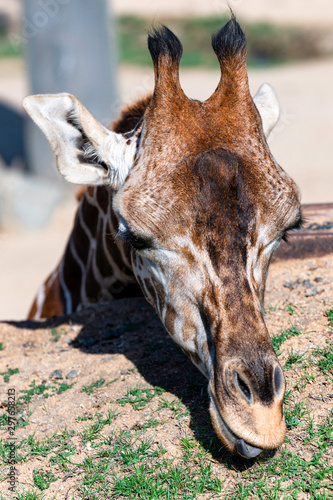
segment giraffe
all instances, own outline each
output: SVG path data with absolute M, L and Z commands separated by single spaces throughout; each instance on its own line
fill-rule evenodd
M 82 194 L 72 233 L 60 264 L 40 290 L 29 315 L 38 318 L 74 311 L 86 304 L 101 299 L 135 295 L 140 289 L 157 312 L 168 333 L 207 378 L 212 423 L 218 437 L 229 450 L 246 458 L 252 458 L 281 445 L 286 433 L 283 406 L 285 383 L 283 372 L 272 346 L 263 315 L 265 281 L 271 256 L 287 232 L 301 226 L 300 194 L 296 184 L 274 159 L 265 140 L 279 117 L 279 105 L 273 89 L 265 83 L 251 99 L 246 66 L 246 39 L 233 14 L 231 19 L 212 39 L 212 45 L 220 64 L 221 76 L 215 92 L 204 102 L 189 99 L 182 90 L 179 79 L 179 66 L 183 48 L 177 37 L 165 26 L 151 32 L 148 38 L 148 47 L 153 60 L 155 81 L 153 94 L 125 109 L 111 131 L 102 126 L 75 97 L 68 94 L 30 96 L 24 100 L 24 107 L 49 140 L 56 157 L 58 170 L 69 182 L 88 186 Z

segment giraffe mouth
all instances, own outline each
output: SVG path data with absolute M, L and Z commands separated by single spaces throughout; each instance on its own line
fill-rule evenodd
M 264 450 L 260 448 L 254 446 L 235 435 L 230 428 L 225 422 L 221 416 L 217 408 L 214 398 L 211 393 L 211 411 L 212 409 L 216 419 L 215 422 L 218 424 L 220 433 L 221 433 L 231 449 L 244 458 L 251 459 L 256 457 L 260 455 Z

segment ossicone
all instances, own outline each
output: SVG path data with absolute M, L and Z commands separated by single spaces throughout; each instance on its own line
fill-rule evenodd
M 158 29 L 154 28 L 148 35 L 148 46 L 154 65 L 158 63 L 160 56 L 169 58 L 173 62 L 179 64 L 183 52 L 183 48 L 181 42 L 171 30 L 164 25 L 163 25 Z
M 228 63 L 239 62 L 245 62 L 246 56 L 246 40 L 245 35 L 237 21 L 233 13 L 232 16 L 228 23 L 216 33 L 212 37 L 212 47 L 218 58 L 221 66 Z
M 166 99 L 175 95 L 185 97 L 180 85 L 179 78 L 179 66 L 183 50 L 182 44 L 173 32 L 167 27 L 162 25 L 159 29 L 153 29 L 148 36 L 148 47 L 154 64 L 155 84 L 154 97 L 159 96 L 159 99 Z

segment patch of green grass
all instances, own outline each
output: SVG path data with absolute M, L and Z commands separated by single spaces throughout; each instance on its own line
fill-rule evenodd
M 318 348 L 312 351 L 312 354 L 320 358 L 317 363 L 318 366 L 321 371 L 326 375 L 333 375 L 333 346 L 328 346 L 325 348 Z
M 288 304 L 290 305 L 287 305 L 287 312 L 288 312 L 290 316 L 292 316 L 296 314 L 296 312 L 292 304 Z
M 45 498 L 44 494 L 33 491 L 35 492 L 24 490 L 22 492 L 18 493 L 16 499 L 19 500 L 42 500 Z
M 301 425 L 302 425 L 301 419 L 302 420 L 308 413 L 308 409 L 304 408 L 304 404 L 301 402 L 299 402 L 292 406 L 291 407 L 291 403 L 287 404 L 285 410 L 285 416 L 286 424 L 288 429 L 292 429 Z
M 51 331 L 52 338 L 53 342 L 57 342 L 60 338 L 60 332 L 58 332 L 54 327 Z
M 9 418 L 7 413 L 2 413 L 0 416 L 0 429 L 5 429 L 8 427 L 9 423 Z M 18 416 L 16 420 L 15 428 L 23 428 L 29 425 L 29 421 L 21 416 Z
M 9 420 L 8 415 L 7 413 L 2 413 L 0 416 L 0 429 L 3 429 L 8 427 Z
M 93 415 L 87 415 L 89 416 L 80 417 L 82 416 L 77 416 L 76 419 L 78 421 L 82 421 L 93 420 L 94 416 L 93 418 Z
M 4 381 L 6 383 L 8 383 L 10 379 L 11 376 L 15 374 L 19 373 L 19 369 L 17 368 L 11 369 L 13 368 L 8 368 L 8 370 L 0 374 L 3 375 Z
M 67 384 L 66 382 L 60 382 L 58 388 L 56 392 L 58 394 L 60 394 L 70 389 L 74 386 L 75 382 L 71 384 Z
M 271 339 L 274 350 L 278 353 L 279 350 L 283 342 L 292 337 L 300 335 L 302 332 L 294 326 L 292 325 L 290 329 L 285 330 L 279 335 L 272 337 Z
M 272 304 L 268 304 L 267 309 L 265 309 L 265 313 L 271 314 L 275 312 L 276 312 L 277 307 L 279 303 L 280 302 L 277 302 L 274 307 Z
M 164 389 L 157 387 L 153 389 L 147 388 L 142 388 L 140 385 L 134 388 L 128 389 L 125 395 L 117 400 L 116 402 L 122 406 L 124 406 L 128 403 L 130 403 L 134 410 L 139 410 L 145 407 L 155 396 L 163 393 Z
M 52 339 L 53 342 L 58 342 L 62 334 L 63 335 L 67 333 L 67 332 L 65 328 L 61 328 L 60 330 L 55 328 L 54 327 L 51 331 Z
M 332 497 L 332 482 L 331 477 L 332 471 L 332 467 L 327 461 L 317 454 L 309 461 L 303 459 L 299 454 L 291 452 L 284 448 L 280 456 L 266 461 L 259 461 L 257 465 L 243 474 L 243 477 L 246 481 L 239 482 L 233 493 L 226 495 L 223 500 L 235 500 L 255 498 L 266 500 L 293 499 L 303 498 L 306 493 L 312 500 L 327 500 Z
M 314 382 L 315 380 L 315 376 L 312 370 L 312 368 L 310 374 L 306 368 L 303 370 L 303 374 L 301 378 L 299 379 L 298 380 L 294 387 L 296 391 L 297 390 L 302 390 L 310 383 Z
M 89 395 L 91 395 L 96 389 L 101 387 L 105 382 L 105 380 L 106 379 L 103 378 L 99 379 L 88 386 L 84 386 L 81 390 L 81 392 L 85 392 Z
M 174 398 L 171 402 L 164 398 L 161 398 L 159 404 L 158 409 L 166 408 L 172 410 L 174 417 L 177 419 L 181 418 L 185 416 L 189 416 L 190 413 L 188 409 L 187 409 L 184 414 L 181 410 L 182 403 L 180 399 Z
M 86 441 L 91 441 L 95 439 L 99 436 L 105 425 L 110 425 L 118 414 L 116 411 L 113 411 L 109 410 L 108 415 L 105 419 L 101 418 L 101 415 L 99 415 L 97 421 L 92 425 L 88 427 L 82 432 L 82 436 L 85 442 Z
M 291 368 L 292 365 L 299 365 L 302 361 L 305 354 L 305 352 L 303 353 L 296 351 L 295 353 L 291 347 L 291 349 L 289 352 L 288 358 L 284 366 L 285 369 L 287 369 Z
M 198 443 L 196 439 L 185 436 L 186 437 L 180 437 L 180 442 L 182 450 L 183 450 L 185 464 L 189 461 L 198 445 Z
M 136 423 L 133 427 L 132 429 L 135 430 L 139 430 L 146 431 L 147 429 L 154 428 L 158 427 L 159 425 L 163 425 L 165 422 L 161 420 L 152 418 L 148 418 L 144 423 Z
M 47 489 L 48 489 L 52 482 L 53 482 L 57 481 L 58 477 L 56 477 L 49 471 L 45 471 L 42 469 L 34 469 L 33 474 L 33 479 L 35 484 L 39 489 L 43 491 Z
M 4 343 L 0 342 L 0 350 L 1 352 L 4 348 L 3 349 L 3 344 Z
M 29 385 L 30 389 L 26 390 L 21 390 L 22 396 L 20 396 L 19 400 L 27 403 L 31 402 L 32 398 L 37 395 L 43 395 L 44 398 L 48 398 L 49 396 L 54 394 L 55 390 L 56 390 L 54 386 L 47 384 L 47 385 L 43 383 L 41 384 L 36 385 L 36 383 L 34 379 Z
M 330 323 L 328 323 L 330 327 L 333 327 L 333 308 L 330 309 L 325 312 L 326 317 L 327 315 L 329 322 Z
M 35 379 L 29 385 L 30 389 L 26 390 L 21 390 L 22 395 L 18 398 L 18 405 L 29 403 L 33 400 L 34 397 L 42 395 L 46 399 L 53 396 L 58 395 L 72 388 L 75 384 L 75 382 L 71 384 L 67 384 L 67 382 L 61 382 L 53 381 L 53 385 L 50 383 L 46 383 L 36 384 Z
M 171 401 L 166 400 L 168 399 L 162 398 L 161 397 L 159 404 L 158 409 L 166 408 L 170 409 L 174 412 L 176 412 L 180 409 L 181 405 L 181 401 L 179 399 L 175 398 Z
M 158 436 L 145 437 L 145 431 L 160 422 L 155 419 L 147 420 L 150 426 L 141 425 L 125 431 L 108 427 L 114 423 L 115 412 L 110 410 L 107 414 L 95 413 L 93 423 L 79 434 L 66 430 L 41 440 L 32 435 L 21 443 L 21 455 L 25 461 L 38 459 L 41 463 L 33 473 L 34 485 L 44 492 L 58 478 L 72 477 L 77 495 L 94 500 L 117 498 L 154 500 L 158 498 L 171 500 L 205 498 L 222 498 L 227 500 L 256 499 L 268 500 L 297 499 L 303 496 L 319 500 L 332 498 L 332 476 L 333 468 L 330 460 L 333 444 L 333 410 L 319 425 L 300 402 L 292 403 L 293 391 L 289 390 L 286 395 L 286 419 L 289 430 L 302 426 L 300 434 L 304 447 L 309 446 L 310 456 L 306 461 L 299 452 L 292 453 L 285 447 L 274 457 L 268 460 L 258 458 L 248 467 L 238 466 L 249 462 L 233 459 L 216 463 L 213 472 L 211 450 L 191 436 L 184 435 L 172 444 L 179 450 L 176 456 L 170 456 L 158 442 Z M 222 484 L 218 470 L 231 468 L 236 482 Z M 82 457 L 82 447 L 88 438 L 90 444 Z M 177 410 L 177 401 L 171 402 Z M 77 419 L 90 420 L 90 416 Z M 235 470 L 233 464 L 238 464 Z
M 0 442 L 0 463 L 8 463 L 12 451 L 11 447 L 9 443 L 6 439 L 1 439 Z M 24 450 L 24 444 L 22 440 L 21 442 L 17 441 L 15 447 L 15 459 L 16 463 L 25 462 L 26 460 L 26 454 Z

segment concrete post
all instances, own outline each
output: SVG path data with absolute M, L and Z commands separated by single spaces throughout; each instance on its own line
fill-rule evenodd
M 69 92 L 79 98 L 92 114 L 106 126 L 117 113 L 116 66 L 114 31 L 107 0 L 23 0 L 24 14 L 22 21 L 22 36 L 26 43 L 26 58 L 31 94 Z M 43 135 L 31 121 L 27 120 L 26 140 L 30 169 L 33 173 L 54 179 L 57 174 L 52 151 Z

